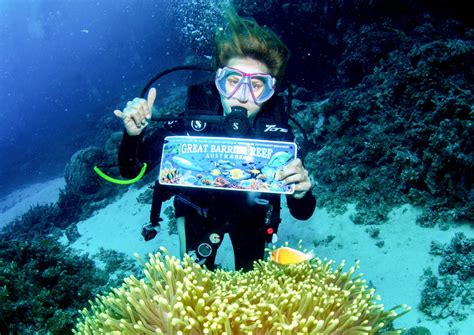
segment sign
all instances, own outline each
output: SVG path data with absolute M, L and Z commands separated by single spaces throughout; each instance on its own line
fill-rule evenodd
M 272 141 L 234 138 L 220 137 L 186 136 L 170 136 L 165 139 L 160 167 L 159 180 L 160 184 L 167 185 L 239 191 L 248 191 L 270 193 L 293 194 L 295 185 L 285 185 L 280 179 L 282 168 L 296 158 L 296 144 L 291 142 Z

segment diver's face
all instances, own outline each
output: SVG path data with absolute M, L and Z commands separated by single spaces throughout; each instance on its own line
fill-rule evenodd
M 231 111 L 231 107 L 238 106 L 245 108 L 248 112 L 247 113 L 248 118 L 252 120 L 256 117 L 262 106 L 262 104 L 256 104 L 250 94 L 247 94 L 246 97 L 241 95 L 237 95 L 227 98 L 221 95 L 221 102 L 223 106 L 224 111 L 224 115 L 228 115 Z M 248 74 L 255 73 L 269 73 L 268 67 L 263 63 L 252 58 L 247 58 L 235 57 L 231 58 L 225 66 L 234 68 Z

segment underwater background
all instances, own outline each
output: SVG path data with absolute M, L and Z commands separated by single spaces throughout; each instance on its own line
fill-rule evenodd
M 395 327 L 406 328 L 405 334 L 473 334 L 474 229 L 473 146 L 474 19 L 466 1 L 245 1 L 233 2 L 241 16 L 250 16 L 277 32 L 293 54 L 286 72 L 293 89 L 292 114 L 304 130 L 294 127 L 298 140 L 305 145 L 305 167 L 311 172 L 318 209 L 309 222 L 297 222 L 284 215 L 280 239 L 295 247 L 300 239 L 321 258 L 345 258 L 349 264 L 360 258 L 362 270 L 383 299 L 388 295 L 387 307 L 408 302 L 413 310 L 395 322 Z M 134 187 L 113 186 L 98 179 L 91 168 L 98 163 L 115 164 L 122 128 L 112 111 L 139 94 L 148 81 L 159 72 L 178 65 L 212 65 L 214 31 L 223 25 L 218 2 L 210 0 L 174 1 L 0 0 L 0 121 L 3 126 L 0 135 L 0 334 L 70 334 L 88 300 L 121 284 L 125 276 L 142 273 L 132 253 L 146 254 L 165 246 L 172 254 L 177 255 L 177 235 L 171 206 L 165 206 L 166 221 L 157 239 L 144 243 L 139 228 L 147 220 L 152 194 L 147 187 L 157 175 L 148 176 Z M 180 71 L 156 83 L 158 113 L 171 114 L 181 111 L 187 85 L 199 75 Z M 221 268 L 232 269 L 231 249 L 223 249 Z M 398 276 L 369 276 L 383 271 L 398 272 Z M 407 295 L 407 282 L 418 286 Z M 129 237 L 126 244 L 120 237 Z

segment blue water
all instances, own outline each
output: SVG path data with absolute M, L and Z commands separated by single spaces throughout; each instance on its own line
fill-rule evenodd
M 176 34 L 179 30 L 176 14 L 169 1 L 130 1 L 52 0 L 44 1 L 24 0 L 18 1 L 9 0 L 0 2 L 0 100 L 3 107 L 0 113 L 1 130 L 0 135 L 0 186 L 0 196 L 20 184 L 43 180 L 63 173 L 64 166 L 74 152 L 93 143 L 94 137 L 104 125 L 99 121 L 107 113 L 111 114 L 114 108 L 138 94 L 148 79 L 157 72 L 170 66 L 181 64 L 183 55 L 181 41 Z

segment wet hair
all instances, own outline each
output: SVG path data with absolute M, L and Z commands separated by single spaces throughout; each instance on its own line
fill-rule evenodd
M 218 29 L 216 33 L 216 54 L 215 59 L 217 68 L 225 66 L 230 59 L 234 57 L 251 58 L 255 59 L 263 63 L 269 68 L 270 74 L 279 80 L 283 77 L 290 54 L 289 50 L 277 35 L 269 29 L 261 26 L 253 19 L 240 17 L 231 8 L 223 11 L 224 18 L 227 22 L 227 27 Z

